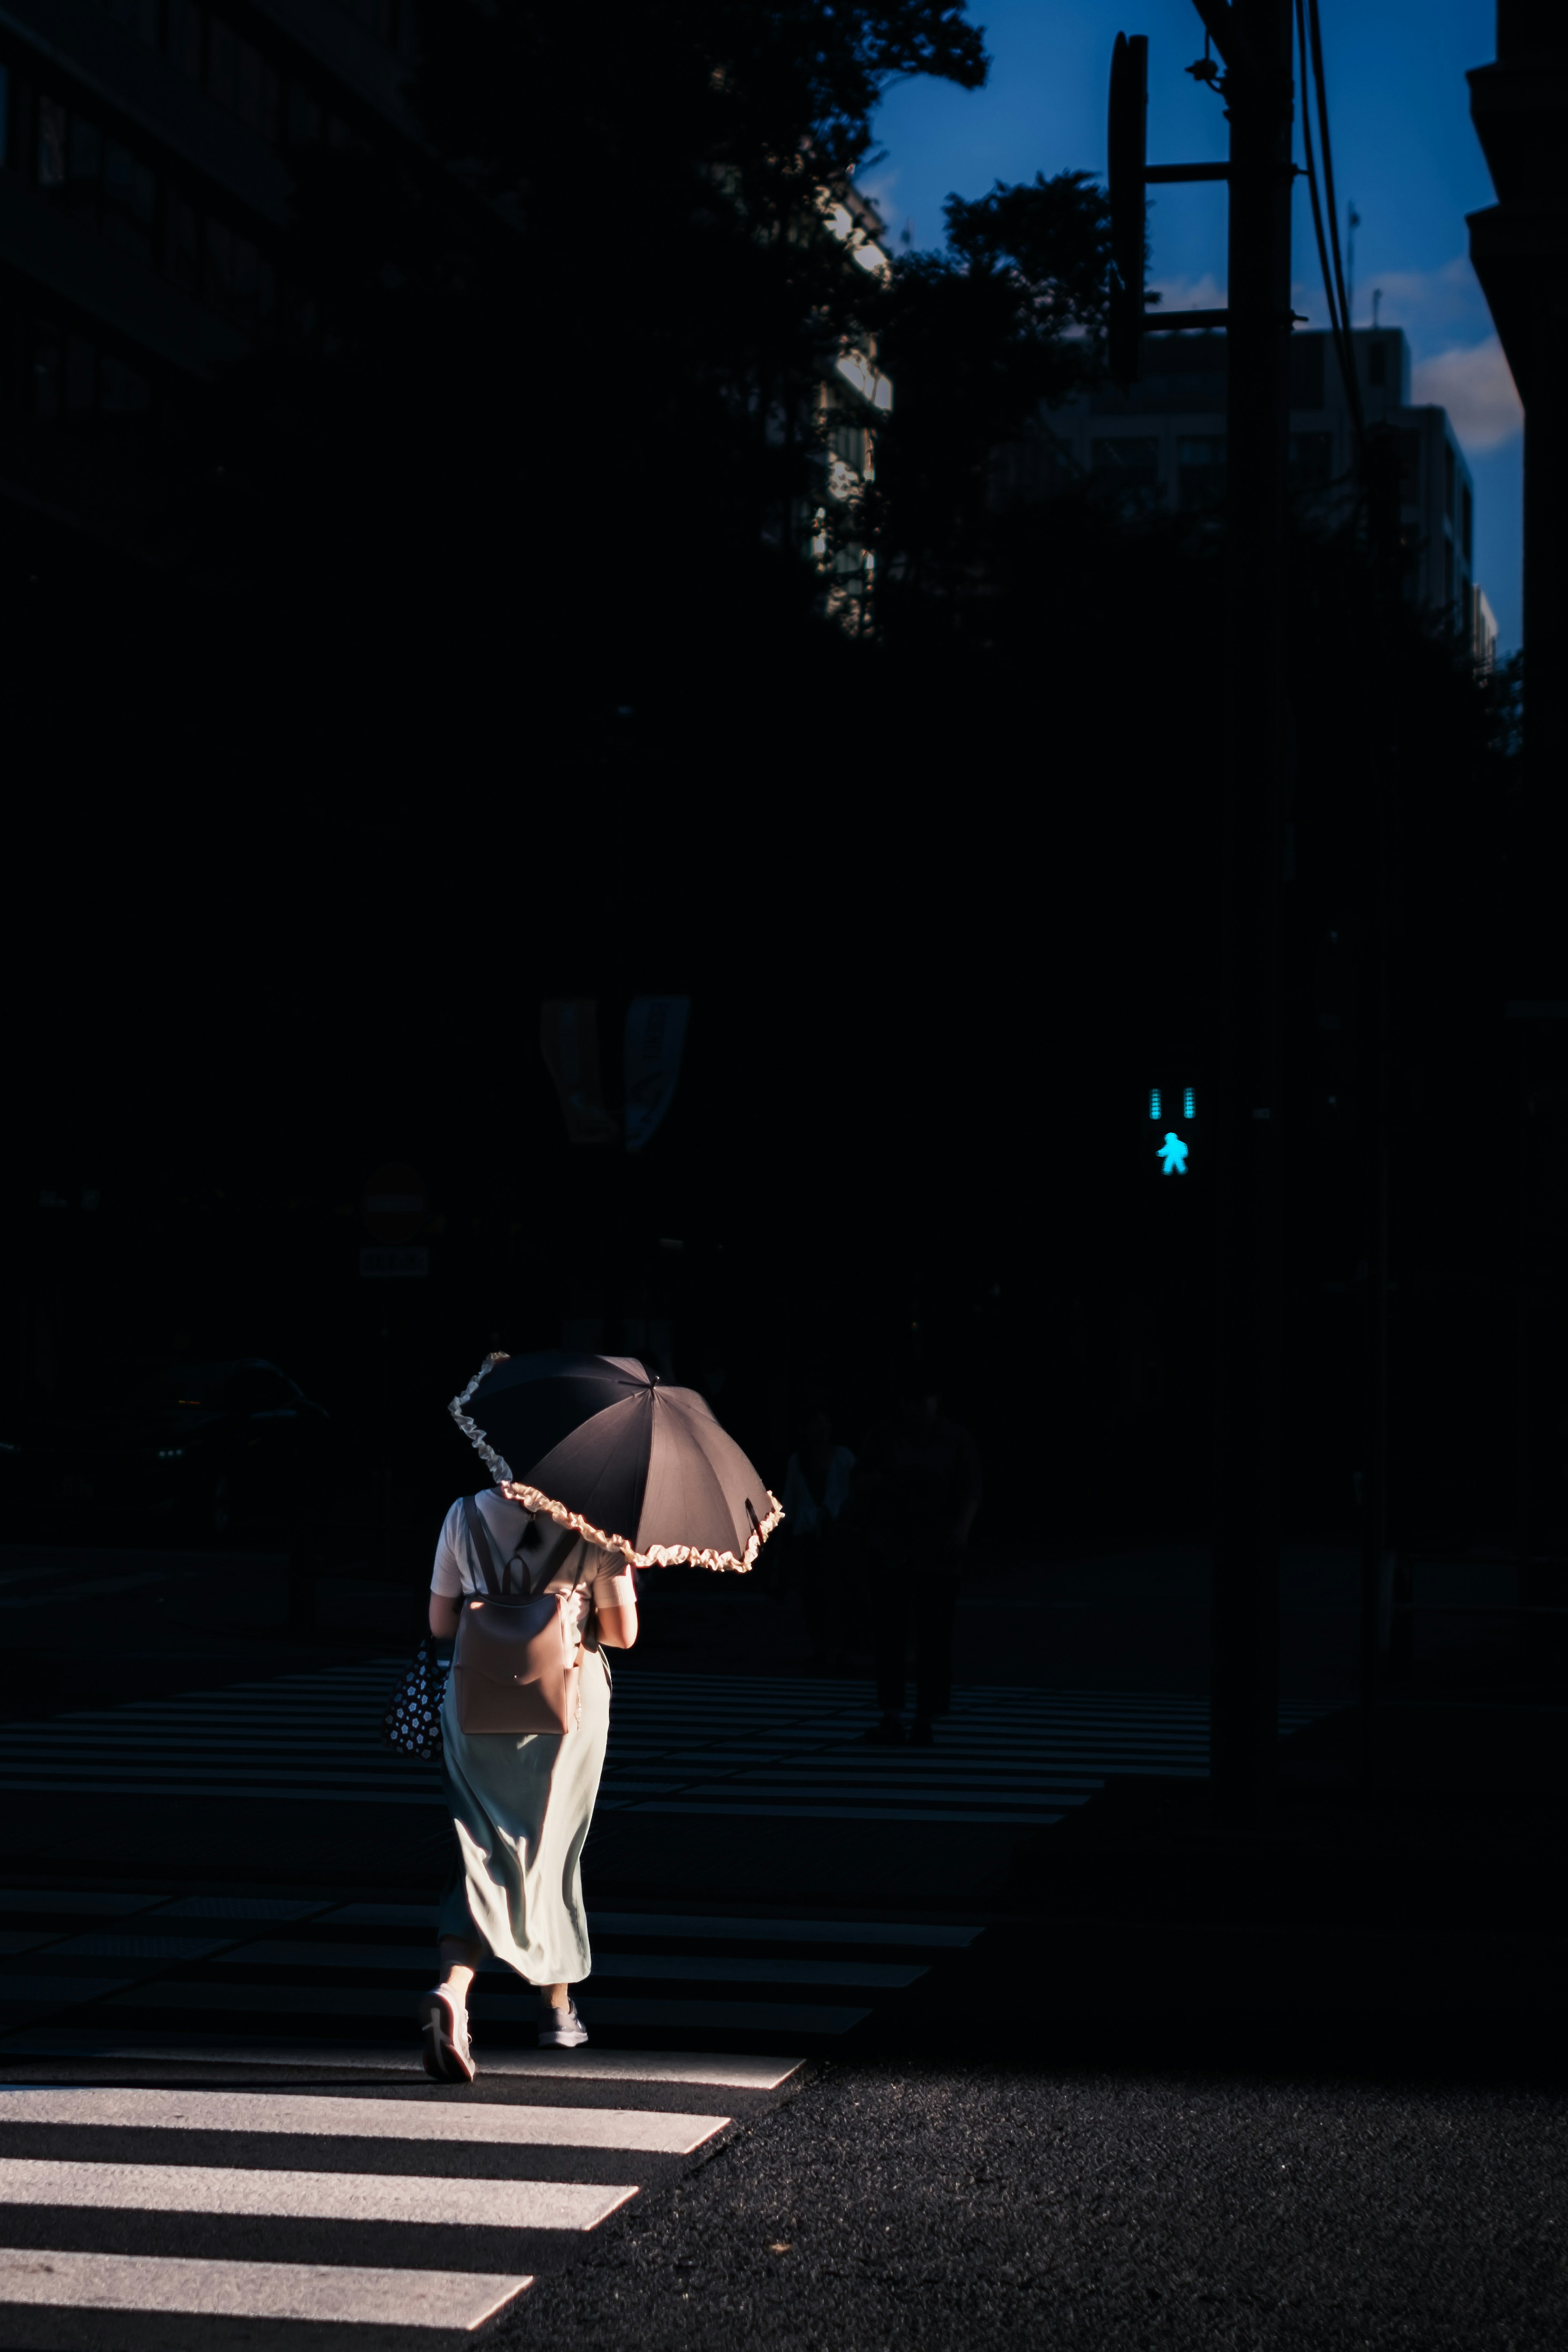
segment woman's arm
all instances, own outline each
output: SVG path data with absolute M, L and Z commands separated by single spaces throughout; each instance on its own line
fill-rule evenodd
M 429 1598 L 428 1623 L 431 1635 L 439 1641 L 455 1637 L 460 1615 L 460 1597 L 445 1595 L 432 1591 Z
M 596 1613 L 597 1636 L 603 1644 L 626 1650 L 635 1645 L 638 1629 L 637 1609 L 634 1601 L 626 1605 L 601 1609 Z

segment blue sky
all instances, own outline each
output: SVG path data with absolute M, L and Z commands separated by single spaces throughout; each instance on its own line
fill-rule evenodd
M 1468 260 L 1465 215 L 1493 201 L 1489 179 L 1468 118 L 1465 70 L 1495 56 L 1495 0 L 1321 0 L 1341 220 L 1350 199 L 1363 218 L 1355 247 L 1355 323 L 1370 324 L 1372 290 L 1382 289 L 1381 321 L 1405 329 L 1415 360 L 1415 397 L 1447 407 L 1477 481 L 1478 577 L 1498 614 L 1502 650 L 1520 644 L 1522 446 L 1518 402 Z M 1183 72 L 1204 47 L 1191 0 L 972 0 L 993 60 L 987 87 L 974 93 L 925 81 L 898 86 L 885 97 L 875 121 L 882 154 L 860 176 L 897 236 L 910 222 L 917 247 L 942 244 L 943 198 L 1071 167 L 1103 173 L 1108 66 L 1117 31 L 1150 37 L 1149 153 L 1152 161 L 1221 160 L 1226 149 L 1221 103 Z M 1225 299 L 1225 188 L 1202 185 L 1159 189 L 1151 209 L 1152 278 L 1177 306 Z M 1326 324 L 1305 192 L 1299 189 L 1295 240 L 1298 311 Z

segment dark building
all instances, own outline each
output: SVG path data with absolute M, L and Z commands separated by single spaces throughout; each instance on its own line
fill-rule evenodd
M 1568 152 L 1568 20 L 1559 0 L 1498 0 L 1497 61 L 1470 72 L 1471 112 L 1499 199 L 1497 205 L 1469 216 L 1470 254 L 1525 408 L 1524 628 L 1529 682 L 1527 728 L 1532 752 L 1560 755 L 1568 742 L 1568 694 L 1563 672 L 1568 647 L 1568 584 L 1564 583 L 1562 542 L 1568 521 L 1568 430 L 1563 413 L 1568 377 L 1568 204 L 1563 184 Z
M 403 89 L 416 57 L 412 0 L 16 0 L 0 13 L 0 499 L 58 543 L 154 559 L 180 554 L 179 520 L 159 457 L 179 447 L 192 411 L 226 365 L 273 342 L 310 336 L 317 323 L 310 286 L 290 280 L 286 257 L 291 181 L 304 150 L 394 143 L 409 154 L 424 148 Z M 830 513 L 870 479 L 874 435 L 892 398 L 874 353 L 846 349 L 824 375 L 812 421 L 826 445 L 816 494 L 793 520 L 792 537 L 820 566 L 826 607 L 854 623 L 868 586 L 870 557 L 827 529 Z M 827 206 L 830 225 L 859 268 L 886 273 L 879 215 L 850 186 Z
M 281 262 L 293 154 L 310 145 L 416 137 L 402 92 L 411 29 L 407 0 L 10 0 L 0 17 L 0 295 L 5 328 L 0 498 L 46 528 L 154 556 L 170 527 L 152 463 L 224 364 L 276 338 L 310 331 L 310 289 L 289 283 Z
M 1005 457 L 1001 486 L 1028 490 L 1030 471 L 1068 457 L 1080 475 L 1139 499 L 1199 513 L 1224 509 L 1226 446 L 1226 358 L 1223 335 L 1153 334 L 1145 340 L 1142 379 L 1125 392 L 1106 383 L 1048 414 L 1048 441 L 1017 444 Z M 1398 328 L 1382 328 L 1352 334 L 1362 407 L 1367 425 L 1393 432 L 1399 457 L 1401 535 L 1405 548 L 1407 592 L 1423 610 L 1444 617 L 1484 667 L 1493 659 L 1497 632 L 1489 604 L 1474 577 L 1475 493 L 1471 473 L 1445 410 L 1412 403 L 1409 346 Z M 1353 500 L 1354 449 L 1352 413 L 1328 332 L 1296 333 L 1290 348 L 1290 463 L 1292 488 L 1297 497 L 1329 520 Z

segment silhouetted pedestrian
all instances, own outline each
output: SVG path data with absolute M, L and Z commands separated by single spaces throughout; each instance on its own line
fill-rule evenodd
M 964 1549 L 983 1496 L 979 1451 L 966 1431 L 941 1413 L 938 1390 L 930 1374 L 915 1371 L 900 1377 L 894 1413 L 869 1436 L 855 1473 L 852 1519 L 870 1556 L 869 1591 L 881 1720 L 866 1737 L 881 1744 L 931 1744 L 933 1720 L 950 1709 L 954 1621 Z M 915 1717 L 907 1736 L 903 1725 L 907 1651 L 911 1632 L 916 1650 L 917 1702 Z

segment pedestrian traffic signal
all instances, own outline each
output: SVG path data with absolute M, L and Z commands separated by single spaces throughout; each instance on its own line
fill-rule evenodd
M 1108 362 L 1111 378 L 1124 392 L 1140 378 L 1146 254 L 1147 37 L 1118 35 L 1113 47 L 1108 131 L 1108 173 L 1111 245 L 1108 321 Z
M 1191 1083 L 1175 1087 L 1152 1086 L 1147 1093 L 1147 1118 L 1143 1121 L 1145 1163 L 1160 1180 L 1189 1178 L 1201 1160 L 1197 1088 Z

